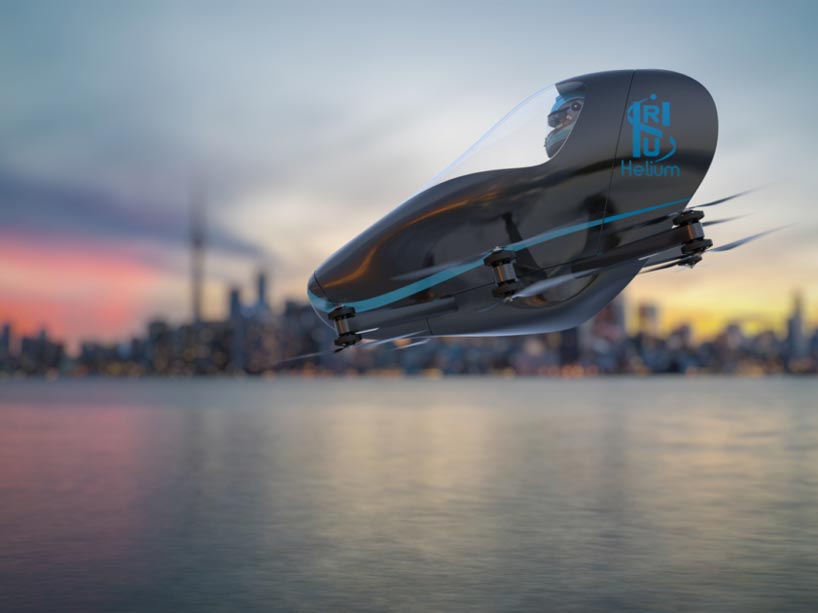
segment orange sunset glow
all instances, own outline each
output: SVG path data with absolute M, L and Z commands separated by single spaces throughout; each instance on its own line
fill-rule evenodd
M 149 306 L 151 290 L 167 280 L 166 271 L 140 261 L 127 251 L 58 239 L 48 242 L 27 240 L 21 237 L 4 237 L 0 242 L 0 260 L 5 264 L 0 270 L 0 321 L 9 321 L 20 334 L 34 334 L 45 328 L 50 335 L 75 341 L 82 338 L 114 339 L 140 327 L 146 310 Z

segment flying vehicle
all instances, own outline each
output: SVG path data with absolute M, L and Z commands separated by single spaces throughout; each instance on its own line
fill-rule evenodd
M 690 202 L 714 159 L 718 130 L 717 108 L 710 94 L 700 83 L 683 74 L 661 70 L 620 70 L 576 76 L 539 91 L 518 105 L 455 162 L 408 199 L 327 259 L 308 281 L 308 296 L 316 314 L 336 332 L 336 352 L 359 343 L 375 345 L 403 338 L 413 345 L 437 336 L 493 336 L 553 332 L 577 326 L 598 313 L 641 272 L 696 265 L 707 251 L 728 250 L 760 235 L 716 248 L 705 235 L 704 209 L 741 194 L 696 206 Z

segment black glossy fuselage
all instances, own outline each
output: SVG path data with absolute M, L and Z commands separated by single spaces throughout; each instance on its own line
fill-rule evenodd
M 585 106 L 569 140 L 554 158 L 535 167 L 491 169 L 453 178 L 416 194 L 342 248 L 317 269 L 309 284 L 310 299 L 323 320 L 334 306 L 351 305 L 361 314 L 389 313 L 446 299 L 454 306 L 440 312 L 383 325 L 365 336 L 382 339 L 413 331 L 423 335 L 499 335 L 553 331 L 573 327 L 593 316 L 622 290 L 646 262 L 637 259 L 512 302 L 501 302 L 490 291 L 496 281 L 490 268 L 478 264 L 488 249 L 516 244 L 516 267 L 521 281 L 530 285 L 630 243 L 671 229 L 671 214 L 683 209 L 700 184 L 712 160 L 717 140 L 717 115 L 711 96 L 698 82 L 678 73 L 655 70 L 625 70 L 585 75 L 566 82 L 583 84 Z M 635 140 L 641 128 L 629 116 L 642 100 L 668 103 L 664 137 L 673 136 L 672 156 L 658 165 L 649 156 L 634 157 Z

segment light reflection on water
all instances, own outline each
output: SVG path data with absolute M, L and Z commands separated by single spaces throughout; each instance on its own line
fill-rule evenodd
M 750 380 L 714 379 L 509 380 L 472 378 L 441 380 L 12 382 L 0 386 L 0 607 L 91 610 L 271 610 L 545 610 L 629 609 L 638 610 L 813 610 L 818 603 L 818 385 L 815 379 Z

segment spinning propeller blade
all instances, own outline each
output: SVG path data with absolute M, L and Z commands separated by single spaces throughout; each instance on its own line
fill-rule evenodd
M 552 288 L 563 284 L 598 272 L 601 269 L 597 268 L 580 272 L 561 275 L 539 281 L 532 284 L 526 287 L 512 295 L 510 299 L 522 298 L 534 296 Z
M 674 267 L 679 266 L 679 260 L 674 260 L 674 261 L 647 269 L 640 272 L 639 274 L 645 274 L 662 270 L 668 269 Z
M 746 237 L 720 246 L 707 249 L 705 253 L 716 252 L 725 252 L 731 250 L 748 243 L 785 228 L 789 226 L 783 226 L 775 228 Z M 683 256 L 667 263 L 660 265 L 641 271 L 640 274 L 643 274 L 671 268 L 678 266 L 685 267 L 684 260 L 692 256 Z M 728 220 L 719 220 L 723 222 Z
M 428 343 L 432 339 L 428 338 L 424 338 L 411 342 L 410 344 L 403 346 L 398 346 L 393 349 L 397 351 L 405 350 L 410 348 Z
M 759 233 L 716 247 L 711 248 L 707 251 L 714 252 L 723 252 L 728 251 L 748 243 L 785 228 L 789 226 L 783 226 L 776 228 Z
M 382 345 L 395 341 L 409 338 L 425 332 L 421 330 L 397 336 L 349 346 L 341 347 L 329 350 L 304 354 L 291 357 L 276 363 L 273 367 L 278 367 L 284 364 L 291 362 L 308 359 L 314 357 L 320 357 L 332 355 L 351 348 L 359 350 L 370 350 Z M 378 328 L 361 331 L 360 333 L 372 332 Z
M 413 332 L 385 339 L 382 339 L 361 344 L 356 346 L 362 349 L 366 349 L 366 350 L 382 345 L 399 340 L 406 339 L 417 335 L 421 333 L 421 331 L 415 331 Z
M 738 215 L 740 216 L 735 216 L 721 219 L 704 221 L 700 222 L 703 227 L 707 227 L 721 224 L 725 223 L 746 217 L 746 215 Z
M 763 189 L 763 187 L 756 187 L 719 199 L 691 207 L 689 207 L 695 209 L 711 207 L 728 201 Z
M 470 258 L 466 258 L 426 267 L 403 273 L 392 278 L 397 281 L 410 281 L 422 278 L 448 269 L 466 264 L 489 255 L 492 250 L 486 250 Z M 712 207 L 761 190 L 766 186 L 762 186 L 749 189 L 709 202 L 689 207 L 683 210 L 665 214 L 627 226 L 622 229 L 633 229 L 663 222 L 669 218 L 673 218 L 688 210 Z M 518 250 L 526 247 L 539 236 L 535 236 L 518 242 L 505 245 L 504 249 Z M 701 222 L 702 226 L 713 226 L 743 217 L 741 215 L 724 219 Z M 556 228 L 543 233 L 544 235 L 551 234 L 561 228 Z M 559 281 L 556 285 L 573 280 L 569 278 Z M 539 291 L 555 286 L 550 284 Z M 563 228 L 569 228 L 576 224 L 568 224 Z M 517 294 L 521 297 L 525 297 L 522 293 Z M 529 295 L 534 295 L 539 292 L 535 292 Z M 559 278 L 552 278 L 556 281 Z
M 758 187 L 743 191 L 717 200 L 699 205 L 691 206 L 679 211 L 663 214 L 659 216 L 627 226 L 623 227 L 622 230 L 634 229 L 659 224 L 669 219 L 674 218 L 683 213 L 694 209 L 703 208 L 714 206 L 756 191 L 763 189 L 762 187 Z M 739 219 L 741 215 L 722 220 L 706 221 L 700 222 L 702 226 L 714 225 L 735 219 Z
M 272 366 L 275 368 L 288 363 L 308 359 L 314 357 L 320 357 L 335 354 L 345 349 L 345 347 L 336 348 L 336 349 L 297 355 L 277 362 Z

